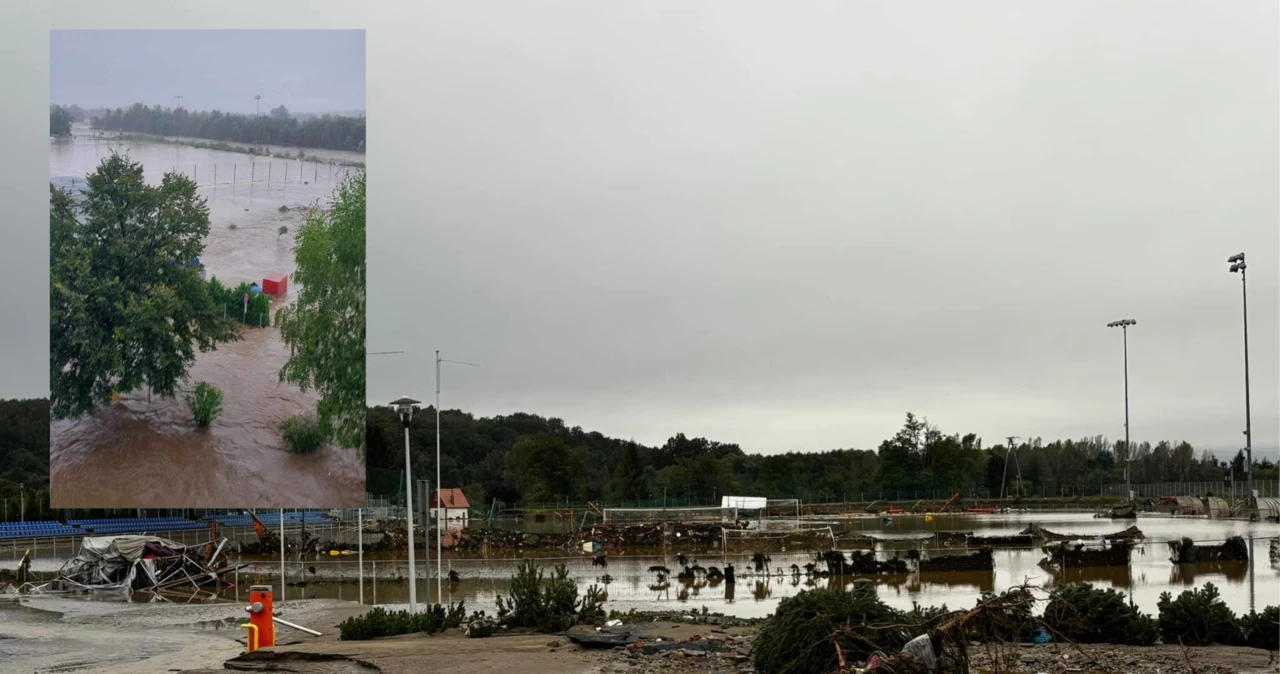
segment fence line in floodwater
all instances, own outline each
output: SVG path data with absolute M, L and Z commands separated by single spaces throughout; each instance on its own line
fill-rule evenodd
M 228 164 L 171 164 L 168 173 L 177 173 L 191 178 L 199 188 L 226 186 L 264 184 L 268 186 L 300 186 L 339 183 L 347 178 L 351 173 L 362 169 L 341 164 L 332 161 L 325 163 L 316 162 L 263 160 L 255 162 L 235 162 Z M 88 188 L 84 178 L 72 178 L 71 185 L 73 192 Z

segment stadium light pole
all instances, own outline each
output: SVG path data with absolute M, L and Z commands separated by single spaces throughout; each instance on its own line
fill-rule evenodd
M 416 577 L 414 553 L 414 530 L 412 512 L 412 484 L 409 444 L 409 430 L 413 412 L 413 406 L 421 402 L 408 397 L 402 397 L 390 403 L 397 409 L 404 428 L 405 447 L 406 483 L 406 513 L 407 521 L 410 580 L 409 593 L 410 613 L 416 613 Z
M 1244 432 L 1246 439 L 1247 502 L 1252 506 L 1253 492 L 1253 470 L 1251 444 L 1250 386 L 1249 381 L 1248 348 L 1247 315 L 1247 291 L 1245 254 L 1241 252 L 1228 258 L 1230 273 L 1240 273 L 1242 285 L 1243 321 L 1244 343 L 1245 389 L 1246 423 L 1246 428 Z
M 443 571 L 442 560 L 442 533 L 443 527 L 441 514 L 443 510 L 440 495 L 442 491 L 441 472 L 440 395 L 441 363 L 450 363 L 475 367 L 481 367 L 477 364 L 458 361 L 447 360 L 440 358 L 440 351 L 436 349 L 436 367 L 435 371 L 436 379 L 436 402 L 435 406 L 436 420 L 435 428 L 436 432 L 436 459 L 437 477 L 435 497 L 436 505 L 437 547 L 437 599 L 442 601 L 442 575 Z
M 1135 319 L 1123 319 L 1108 323 L 1106 327 L 1121 327 L 1124 337 L 1124 376 L 1125 434 L 1126 454 L 1124 471 L 1125 475 L 1126 499 L 1131 499 L 1130 466 L 1132 451 L 1130 436 L 1127 364 L 1127 328 L 1137 324 Z

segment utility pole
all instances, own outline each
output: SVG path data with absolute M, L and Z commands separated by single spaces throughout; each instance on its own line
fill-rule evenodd
M 436 460 L 437 476 L 435 498 L 436 503 L 437 547 L 437 598 L 442 596 L 443 567 L 442 560 L 442 533 L 445 522 L 442 518 L 445 505 L 441 497 L 443 489 L 441 479 L 440 388 L 441 363 L 450 363 L 475 367 L 482 367 L 478 364 L 442 359 L 440 355 L 440 350 L 435 351 L 436 403 L 435 407 L 436 421 L 435 427 L 436 435 Z
M 180 95 L 175 95 L 175 99 L 177 99 L 178 103 L 178 108 L 182 108 L 183 107 L 182 103 L 183 103 L 184 96 Z

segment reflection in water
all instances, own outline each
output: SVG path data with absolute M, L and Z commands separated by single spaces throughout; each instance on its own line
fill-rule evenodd
M 705 606 L 711 611 L 746 617 L 762 617 L 773 613 L 779 601 L 807 589 L 833 587 L 849 589 L 856 582 L 871 582 L 886 604 L 909 611 L 913 603 L 957 609 L 972 606 L 982 592 L 1000 592 L 1025 582 L 1046 587 L 1072 582 L 1088 582 L 1103 588 L 1115 588 L 1131 594 L 1135 604 L 1145 613 L 1154 614 L 1161 591 L 1177 593 L 1211 580 L 1219 587 L 1223 600 L 1237 613 L 1248 612 L 1252 598 L 1265 606 L 1280 595 L 1280 570 L 1269 565 L 1264 547 L 1261 569 L 1253 568 L 1247 580 L 1244 576 L 1246 562 L 1198 565 L 1190 569 L 1191 577 L 1169 561 L 1165 539 L 1190 531 L 1199 542 L 1221 541 L 1230 535 L 1274 536 L 1277 528 L 1271 523 L 1143 518 L 1138 522 L 1150 539 L 1136 550 L 1129 567 L 1071 569 L 1051 574 L 1037 565 L 1044 554 L 1040 549 L 1007 549 L 994 552 L 995 572 L 954 572 L 871 577 L 823 578 L 789 572 L 792 564 L 802 567 L 813 558 L 812 552 L 771 553 L 774 574 L 735 575 L 752 600 L 737 601 L 736 584 L 697 577 L 681 583 L 673 576 L 659 578 L 662 568 L 679 570 L 675 555 L 656 550 L 610 554 L 607 610 L 691 610 Z M 478 555 L 446 554 L 445 566 L 459 573 L 462 582 L 447 585 L 446 601 L 465 601 L 469 609 L 492 610 L 496 595 L 509 593 L 511 575 L 520 559 L 513 555 L 487 559 Z M 1090 515 L 1053 514 L 1036 517 L 1020 515 L 961 520 L 954 524 L 967 530 L 1019 531 L 1030 520 L 1056 523 L 1043 525 L 1059 531 L 1112 531 L 1115 525 L 1095 522 Z M 398 608 L 407 603 L 407 583 L 387 580 L 405 577 L 405 562 L 384 556 L 366 556 L 366 602 L 373 596 L 372 575 L 376 567 L 378 601 Z M 580 588 L 602 579 L 587 553 L 566 558 L 563 551 L 547 551 L 545 564 L 565 563 Z M 354 578 L 356 566 L 350 558 L 331 560 L 321 558 L 291 565 L 290 580 L 307 573 L 306 566 L 317 566 L 322 576 Z M 302 596 L 354 598 L 358 591 L 354 584 L 314 583 L 298 590 Z M 749 568 L 751 554 L 727 555 L 701 550 L 695 556 L 706 566 Z M 274 574 L 279 562 L 266 557 L 253 563 L 264 574 Z M 239 579 L 245 588 L 254 581 L 247 571 Z M 419 585 L 419 598 L 424 597 L 425 583 Z M 905 527 L 901 517 L 894 526 Z M 223 594 L 232 599 L 234 590 Z M 270 575 L 257 578 L 269 582 Z
M 995 575 L 994 571 L 977 571 L 918 573 L 910 575 L 907 585 L 908 590 L 912 592 L 919 592 L 926 585 L 953 587 L 973 587 L 980 593 L 994 591 L 995 585 Z
M 290 354 L 275 327 L 253 328 L 241 327 L 242 341 L 219 345 L 215 351 L 197 354 L 186 386 L 204 380 L 223 390 L 224 413 L 208 428 L 195 428 L 181 394 L 172 401 L 151 397 L 145 389 L 122 395 L 122 400 L 77 420 L 57 421 L 51 427 L 51 503 L 56 507 L 355 507 L 363 505 L 364 471 L 356 452 L 329 446 L 310 456 L 289 453 L 277 430 L 285 417 L 314 411 L 318 395 L 278 382 L 278 372 Z M 341 174 L 330 172 L 328 165 L 304 164 L 307 175 L 300 175 L 299 162 L 260 158 L 252 162 L 249 155 L 150 143 L 114 144 L 82 138 L 50 141 L 50 177 L 71 176 L 83 187 L 84 179 L 110 151 L 127 151 L 131 159 L 143 163 L 146 181 L 156 185 L 164 172 L 176 168 L 197 180 L 210 209 L 210 232 L 201 260 L 209 275 L 233 286 L 245 281 L 260 281 L 271 272 L 293 274 L 292 235 L 279 235 L 281 225 L 294 233 L 304 217 L 300 210 L 279 211 L 282 205 L 327 202 Z M 296 300 L 297 284 L 289 284 L 286 296 L 273 301 L 273 311 Z M 273 182 L 262 180 L 268 165 L 273 166 Z M 286 163 L 291 173 L 287 184 L 282 176 Z
M 1131 588 L 1134 583 L 1132 566 L 1112 567 L 1078 567 L 1062 569 L 1055 567 L 1047 570 L 1055 585 L 1062 585 L 1072 583 L 1106 584 L 1116 588 Z
M 1178 564 L 1172 564 L 1169 579 L 1170 585 L 1184 585 L 1188 586 L 1201 584 L 1207 580 L 1212 581 L 1216 579 L 1206 576 L 1224 576 L 1229 581 L 1238 583 L 1245 581 L 1249 571 L 1250 563 L 1246 561 L 1232 561 L 1228 562 L 1209 562 Z

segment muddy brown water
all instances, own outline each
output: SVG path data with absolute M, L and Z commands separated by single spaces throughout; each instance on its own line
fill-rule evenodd
M 219 345 L 215 351 L 197 354 L 183 391 L 204 380 L 223 390 L 225 411 L 208 429 L 195 427 L 181 395 L 168 400 L 150 396 L 145 389 L 125 394 L 120 401 L 79 419 L 53 422 L 51 432 L 51 502 L 54 507 L 356 507 L 364 503 L 364 469 L 355 451 L 330 445 L 311 455 L 292 455 L 279 435 L 279 425 L 286 417 L 314 411 L 318 395 L 278 381 L 278 372 L 290 354 L 275 328 L 241 327 L 242 341 Z M 84 179 L 110 151 L 120 152 L 143 164 L 147 182 L 157 184 L 165 172 L 176 169 L 195 178 L 210 208 L 210 232 L 201 260 L 209 275 L 233 286 L 246 281 L 259 283 L 271 272 L 294 273 L 293 234 L 304 219 L 303 210 L 278 211 L 282 205 L 328 203 L 345 169 L 324 164 L 266 158 L 159 143 L 124 143 L 77 138 L 50 140 L 49 176 Z M 296 300 L 298 287 L 290 282 L 286 296 L 273 300 L 272 312 Z M 282 236 L 277 233 L 282 224 L 290 230 Z

